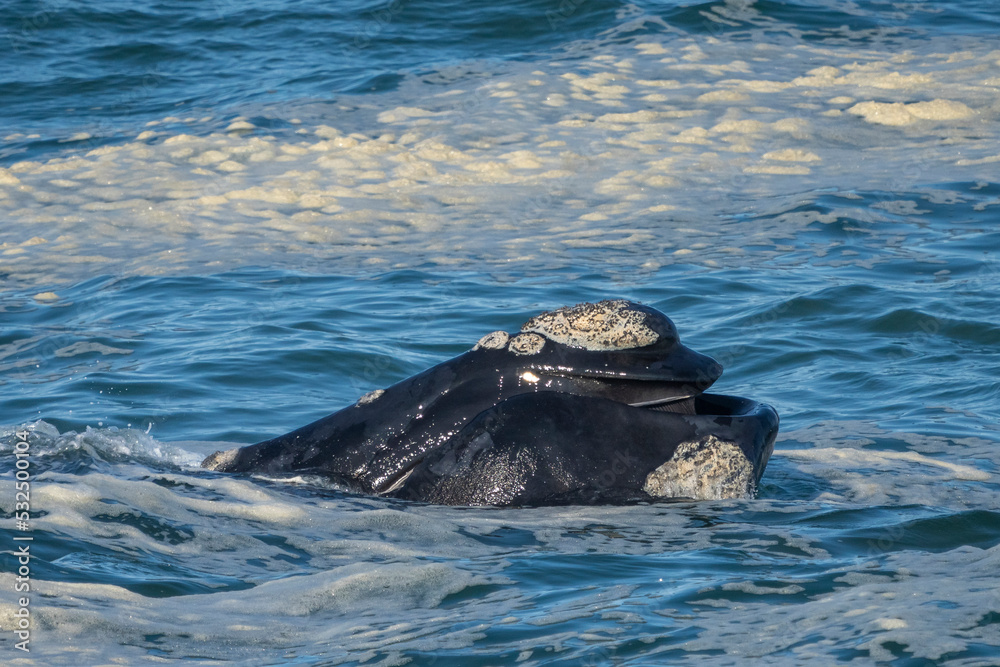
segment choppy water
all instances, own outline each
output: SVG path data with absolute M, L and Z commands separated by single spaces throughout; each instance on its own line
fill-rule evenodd
M 428 3 L 386 3 L 128 3 L 80 7 L 8 2 L 0 11 L 6 67 L 0 79 L 0 401 L 0 493 L 5 557 L 0 583 L 0 663 L 46 665 L 190 661 L 208 664 L 795 664 L 994 665 L 1000 663 L 1000 418 L 1000 232 L 1000 12 L 987 0 L 939 3 L 807 2 L 620 3 L 606 2 Z M 725 364 L 717 390 L 765 400 L 778 408 L 783 426 L 758 499 L 642 506 L 503 510 L 432 507 L 201 472 L 196 463 L 213 450 L 280 434 L 464 350 L 487 331 L 514 328 L 541 309 L 616 296 L 647 302 L 673 317 L 685 343 Z M 15 535 L 31 534 L 31 654 L 16 651 Z M 16 531 L 13 447 L 18 426 L 30 429 L 32 531 Z

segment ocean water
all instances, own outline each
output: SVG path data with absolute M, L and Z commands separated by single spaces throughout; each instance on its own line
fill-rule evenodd
M 1000 662 L 1000 12 L 993 0 L 875 2 L 836 0 L 623 3 L 603 0 L 488 2 L 123 2 L 93 4 L 7 2 L 0 10 L 0 382 L 0 505 L 4 564 L 0 578 L 0 663 L 12 665 L 169 664 L 314 665 L 990 665 Z M 713 389 L 772 403 L 783 422 L 757 499 L 603 507 L 499 509 L 439 507 L 351 495 L 330 487 L 210 473 L 197 467 L 205 454 L 284 433 L 465 350 L 490 330 L 513 330 L 540 310 L 610 297 L 633 298 L 668 313 L 686 344 L 719 360 L 727 370 Z M 28 431 L 31 484 L 29 531 L 16 526 L 16 432 Z M 30 654 L 15 648 L 20 596 L 30 598 Z M 17 592 L 17 550 L 30 535 L 30 592 Z

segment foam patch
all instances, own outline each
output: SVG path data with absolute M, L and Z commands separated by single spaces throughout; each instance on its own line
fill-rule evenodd
M 543 313 L 528 320 L 522 327 L 522 332 L 535 332 L 563 345 L 597 351 L 629 349 L 651 345 L 659 340 L 659 334 L 647 325 L 647 313 L 632 309 L 633 304 L 626 300 L 607 300 L 597 303 L 584 303 Z

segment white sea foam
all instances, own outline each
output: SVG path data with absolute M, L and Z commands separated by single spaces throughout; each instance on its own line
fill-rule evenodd
M 868 450 L 852 448 L 843 449 L 829 448 L 816 448 L 812 449 L 781 449 L 781 455 L 827 463 L 843 462 L 854 468 L 874 466 L 892 467 L 895 462 L 903 461 L 942 468 L 952 473 L 949 478 L 961 480 L 988 481 L 993 477 L 990 473 L 968 466 L 928 457 L 912 451 L 899 452 L 895 451 Z
M 581 61 L 534 63 L 472 86 L 451 84 L 429 98 L 417 82 L 384 99 L 397 104 L 386 108 L 275 108 L 262 114 L 303 116 L 294 133 L 268 133 L 239 118 L 220 131 L 191 118 L 186 131 L 146 130 L 132 141 L 44 161 L 24 161 L 0 169 L 0 212 L 10 229 L 0 250 L 0 272 L 30 283 L 110 272 L 150 274 L 175 273 L 285 257 L 293 263 L 332 257 L 343 267 L 411 265 L 416 262 L 562 266 L 580 247 L 635 251 L 634 267 L 624 257 L 616 264 L 638 271 L 649 256 L 717 265 L 728 260 L 718 247 L 768 246 L 800 228 L 793 218 L 752 230 L 725 221 L 733 189 L 759 199 L 829 187 L 896 190 L 902 177 L 914 193 L 946 170 L 952 180 L 983 180 L 995 159 L 999 128 L 994 85 L 981 73 L 994 67 L 998 54 L 983 44 L 952 53 L 933 44 L 902 59 L 894 51 L 801 43 L 787 50 L 773 44 L 726 43 L 709 37 L 667 36 Z M 705 236 L 680 230 L 703 227 L 708 218 L 719 235 L 708 248 L 694 248 Z M 419 108 L 407 98 L 418 89 L 422 96 Z M 331 127 L 331 110 L 343 127 Z
M 889 431 L 861 421 L 835 422 L 817 422 L 806 428 L 779 434 L 775 453 L 769 466 L 769 474 L 793 468 L 800 473 L 824 480 L 824 490 L 817 498 L 825 501 L 876 504 L 914 504 L 961 509 L 969 507 L 998 508 L 997 493 L 1000 489 L 1000 459 L 995 442 L 979 438 L 947 438 Z M 808 448 L 789 446 L 784 443 L 809 444 Z
M 66 550 L 56 573 L 33 578 L 34 664 L 139 664 L 161 659 L 259 663 L 262 648 L 291 661 L 402 664 L 414 653 L 463 648 L 489 662 L 514 650 L 522 660 L 609 661 L 641 641 L 652 646 L 642 659 L 670 663 L 679 651 L 696 651 L 699 665 L 731 664 L 766 655 L 798 664 L 830 664 L 830 647 L 870 651 L 856 661 L 891 660 L 897 647 L 926 660 L 997 644 L 995 582 L 1000 548 L 901 549 L 895 543 L 916 506 L 926 513 L 978 511 L 989 541 L 989 512 L 998 509 L 999 448 L 990 440 L 890 432 L 862 422 L 827 422 L 782 434 L 763 481 L 777 495 L 787 483 L 796 500 L 757 499 L 619 507 L 470 510 L 396 503 L 272 481 L 215 475 L 196 467 L 204 455 L 233 443 L 165 443 L 139 430 L 94 428 L 72 435 L 37 423 L 36 463 L 77 458 L 94 466 L 81 472 L 44 471 L 33 485 L 34 534 Z M 417 261 L 550 270 L 582 261 L 580 248 L 622 252 L 614 266 L 646 270 L 676 261 L 749 266 L 809 226 L 835 223 L 839 214 L 800 210 L 803 192 L 835 187 L 845 202 L 862 198 L 850 189 L 907 190 L 881 206 L 838 211 L 865 220 L 924 215 L 929 202 L 953 206 L 963 195 L 913 184 L 950 180 L 995 181 L 998 135 L 994 50 L 928 42 L 905 54 L 875 45 L 728 43 L 713 37 L 663 35 L 572 60 L 514 66 L 492 78 L 441 85 L 442 95 L 387 93 L 385 107 L 266 110 L 279 120 L 302 115 L 294 133 L 269 133 L 244 120 L 155 123 L 128 143 L 0 169 L 0 273 L 38 285 L 111 271 L 128 274 L 199 273 L 245 263 L 335 259 L 337 268 L 411 266 Z M 824 536 L 824 512 L 863 524 L 872 510 L 893 525 L 863 526 L 873 551 L 843 557 L 844 543 Z M 0 574 L 0 627 L 11 627 L 15 606 L 13 574 Z M 151 598 L 128 590 L 167 580 L 200 593 Z M 763 222 L 752 228 L 726 214 L 740 212 L 733 190 L 752 201 Z M 753 2 L 713 7 L 713 22 L 757 15 Z M 39 305 L 59 307 L 63 290 L 44 286 L 28 291 Z M 125 349 L 93 342 L 63 352 L 121 355 Z M 13 512 L 14 480 L 0 479 L 0 510 Z M 89 566 L 89 553 L 116 566 L 113 574 Z M 529 578 L 550 575 L 542 595 Z
M 407 653 L 451 648 L 483 652 L 515 650 L 527 656 L 556 655 L 572 660 L 583 645 L 608 658 L 616 653 L 618 634 L 651 641 L 649 660 L 671 650 L 722 652 L 708 665 L 784 652 L 804 662 L 821 659 L 825 644 L 864 645 L 877 659 L 889 655 L 894 642 L 929 660 L 983 641 L 990 627 L 975 624 L 998 603 L 992 586 L 1000 552 L 964 547 L 941 554 L 895 549 L 906 529 L 895 524 L 863 528 L 873 549 L 847 562 L 833 557 L 821 534 L 806 527 L 816 514 L 857 511 L 858 521 L 870 522 L 858 491 L 861 478 L 886 488 L 879 499 L 903 508 L 948 498 L 947 479 L 958 479 L 981 496 L 997 492 L 981 468 L 1000 464 L 995 446 L 985 441 L 888 433 L 864 424 L 829 422 L 784 435 L 764 479 L 777 483 L 805 472 L 831 493 L 829 499 L 711 501 L 624 507 L 574 507 L 496 510 L 430 506 L 339 494 L 176 467 L 174 453 L 136 461 L 117 457 L 108 469 L 84 474 L 48 472 L 38 478 L 32 503 L 43 512 L 33 522 L 35 539 L 48 534 L 85 551 L 60 559 L 60 565 L 92 583 L 33 581 L 33 610 L 39 659 L 46 664 L 146 660 L 152 635 L 177 655 L 197 655 L 206 660 L 250 661 L 262 650 L 288 650 L 329 660 L 404 660 Z M 583 568 L 592 589 L 579 591 L 574 584 L 548 586 L 558 600 L 537 599 L 523 572 L 564 572 L 568 566 Z M 129 591 L 130 585 L 177 581 L 208 587 L 202 594 L 156 598 Z M 703 570 L 704 552 L 740 546 L 741 565 Z M 104 574 L 83 557 L 89 548 L 115 549 L 118 565 Z M 12 574 L 0 575 L 0 624 L 15 611 Z M 32 446 L 55 458 L 78 450 L 53 446 L 63 436 L 50 434 Z M 914 452 L 871 450 L 872 444 L 884 437 L 908 440 Z M 11 510 L 13 480 L 0 482 L 0 510 Z M 622 569 L 603 578 L 587 568 L 594 558 Z M 501 625 L 524 637 L 513 642 L 490 634 Z M 795 568 L 766 567 L 760 577 L 757 564 L 788 560 Z M 188 443 L 196 460 L 215 444 Z M 106 428 L 90 437 L 114 440 L 123 434 Z M 809 437 L 817 449 L 784 447 Z M 684 627 L 681 645 L 661 640 Z M 248 590 L 225 589 L 238 579 L 253 585 Z M 982 464 L 955 463 L 973 457 Z

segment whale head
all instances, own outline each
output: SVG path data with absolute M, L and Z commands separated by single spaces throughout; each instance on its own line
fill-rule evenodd
M 690 410 L 690 400 L 710 387 L 722 375 L 722 367 L 713 359 L 681 344 L 676 328 L 669 318 L 655 309 L 622 299 L 575 305 L 545 312 L 527 320 L 515 335 L 499 331 L 484 336 L 471 351 L 487 357 L 495 370 L 497 384 L 515 382 L 519 393 L 523 391 L 555 391 L 574 395 L 599 397 L 633 406 L 679 411 Z
M 682 444 L 716 438 L 735 446 L 711 451 L 743 452 L 753 484 L 760 478 L 776 433 L 778 416 L 767 405 L 703 394 L 723 373 L 718 362 L 683 345 L 670 319 L 655 309 L 622 298 L 561 308 L 530 317 L 516 332 L 496 331 L 483 336 L 469 351 L 394 385 L 365 394 L 352 405 L 278 438 L 209 456 L 202 466 L 224 472 L 319 474 L 361 492 L 451 504 L 552 504 L 560 502 L 609 502 L 668 494 L 678 489 L 701 488 L 672 481 L 663 468 Z M 617 474 L 615 486 L 594 486 L 594 470 L 606 456 L 619 456 L 621 448 L 629 449 L 628 474 Z

